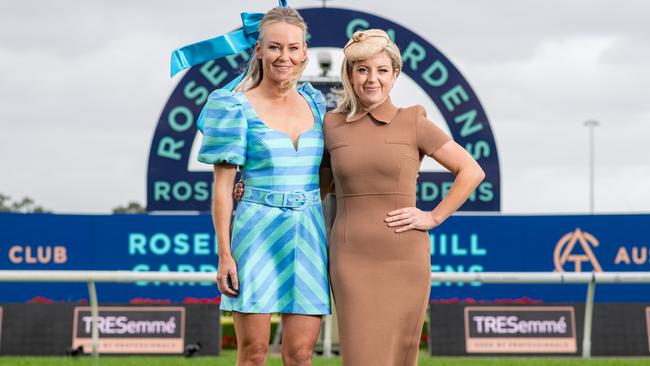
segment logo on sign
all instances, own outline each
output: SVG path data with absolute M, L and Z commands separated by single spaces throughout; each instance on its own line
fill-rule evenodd
M 182 353 L 184 345 L 184 333 L 185 311 L 184 307 L 100 307 L 97 322 L 97 326 L 99 334 L 99 353 L 135 353 L 174 354 Z M 86 349 L 92 349 L 92 327 L 93 319 L 89 307 L 74 307 L 73 345 L 74 349 L 82 345 Z
M 602 273 L 602 269 L 593 251 L 594 248 L 599 246 L 599 242 L 594 236 L 587 232 L 583 232 L 580 228 L 576 228 L 573 232 L 565 234 L 557 243 L 554 252 L 554 260 L 555 270 L 559 272 L 565 272 L 565 266 L 569 267 L 574 266 L 567 271 L 581 272 L 583 268 L 583 263 L 589 263 L 593 271 Z
M 577 352 L 574 311 L 573 307 L 491 307 L 465 307 L 465 315 L 466 353 L 573 353 Z

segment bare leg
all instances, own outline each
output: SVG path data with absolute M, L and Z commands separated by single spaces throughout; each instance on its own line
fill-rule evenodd
M 269 346 L 270 328 L 270 314 L 250 314 L 233 312 L 233 318 L 237 340 L 237 366 L 261 366 L 265 364 Z
M 282 342 L 282 357 L 284 366 L 310 366 L 314 346 L 317 340 L 321 323 L 321 316 L 317 316 L 290 314 L 282 314 L 283 327 Z

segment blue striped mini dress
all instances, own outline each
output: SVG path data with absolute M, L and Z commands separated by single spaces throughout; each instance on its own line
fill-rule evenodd
M 235 311 L 245 313 L 284 313 L 318 315 L 330 313 L 330 305 L 326 237 L 321 202 L 299 209 L 269 206 L 261 203 L 240 201 L 233 218 L 231 237 L 231 253 L 237 265 L 239 284 L 239 293 L 237 297 L 222 296 L 220 309 L 227 311 Z M 243 93 L 217 90 L 210 95 L 206 105 L 202 145 L 199 152 L 199 161 L 210 164 L 228 163 L 239 166 L 246 189 L 250 187 L 275 191 L 314 190 L 319 188 L 318 172 L 323 152 L 323 117 L 325 113 L 325 102 L 321 93 L 306 82 L 297 89 L 310 106 L 314 117 L 314 126 L 299 137 L 297 150 L 288 135 L 270 128 L 259 117 Z

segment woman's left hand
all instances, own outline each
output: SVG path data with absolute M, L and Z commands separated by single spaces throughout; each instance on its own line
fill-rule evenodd
M 396 233 L 404 232 L 412 229 L 424 231 L 429 230 L 441 224 L 441 220 L 436 219 L 431 212 L 421 210 L 416 207 L 406 207 L 389 212 L 388 216 L 385 220 L 389 227 L 400 227 L 396 229 Z

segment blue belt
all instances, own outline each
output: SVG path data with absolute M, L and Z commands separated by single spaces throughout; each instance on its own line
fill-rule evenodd
M 273 207 L 292 208 L 290 209 L 300 210 L 305 208 L 305 207 L 321 203 L 320 189 L 310 191 L 296 190 L 286 192 L 261 189 L 248 186 L 244 188 L 243 201 L 258 203 Z

